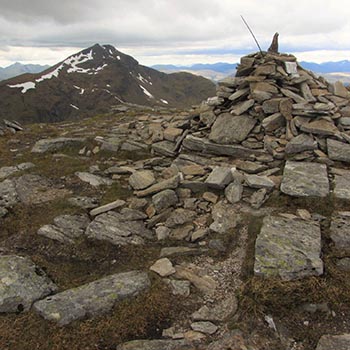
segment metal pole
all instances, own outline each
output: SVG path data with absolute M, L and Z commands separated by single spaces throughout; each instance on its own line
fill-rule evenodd
M 255 41 L 262 56 L 263 56 L 263 53 L 261 48 L 253 32 L 246 21 L 242 15 L 241 16 L 241 17 L 244 23 L 253 37 L 253 38 Z

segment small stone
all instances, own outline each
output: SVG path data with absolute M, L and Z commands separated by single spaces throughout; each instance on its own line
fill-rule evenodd
M 130 186 L 135 190 L 142 190 L 149 187 L 150 186 L 155 183 L 155 178 L 153 172 L 148 170 L 142 170 L 144 171 L 139 171 L 135 172 L 130 176 L 129 181 Z
M 328 138 L 327 141 L 327 145 L 328 155 L 331 160 L 340 161 L 349 163 L 350 161 L 350 145 L 346 143 L 338 141 Z
M 202 198 L 203 196 L 203 199 L 207 201 L 216 204 L 218 200 L 218 196 L 211 192 L 204 192 Z
M 173 296 L 174 295 L 179 295 L 184 297 L 188 297 L 190 294 L 190 285 L 191 285 L 189 281 L 181 280 L 175 280 L 165 279 L 164 282 L 166 282 L 169 286 L 171 288 Z
M 199 229 L 192 233 L 191 237 L 191 241 L 194 242 L 201 239 L 207 235 L 208 235 L 209 231 L 207 228 L 202 228 L 200 229 Z
M 233 204 L 238 202 L 241 200 L 243 192 L 243 188 L 242 184 L 238 181 L 235 180 L 235 181 L 231 183 L 226 187 L 225 192 L 225 196 L 228 201 Z
M 157 227 L 155 231 L 156 231 L 156 235 L 158 240 L 163 240 L 168 238 L 170 234 L 171 230 L 168 228 L 164 226 L 161 226 Z
M 183 130 L 182 129 L 169 127 L 170 128 L 165 129 L 163 133 L 164 137 L 164 139 L 170 141 L 174 142 L 183 132 Z
M 258 188 L 256 189 L 265 188 L 270 190 L 273 189 L 275 187 L 275 183 L 267 177 L 266 176 L 262 176 L 251 174 L 246 174 L 245 177 L 246 182 L 247 186 L 251 187 L 252 188 Z
M 161 276 L 162 277 L 166 277 L 171 275 L 175 273 L 176 271 L 171 262 L 168 258 L 162 258 L 158 260 L 150 267 L 150 270 L 155 272 Z
M 105 185 L 109 186 L 113 184 L 113 181 L 110 179 L 104 178 L 100 176 L 96 175 L 86 172 L 75 172 L 76 176 L 78 176 L 80 180 L 86 182 L 90 184 L 91 186 L 96 187 L 100 186 Z
M 221 189 L 223 188 L 230 183 L 233 179 L 231 168 L 228 167 L 224 167 L 216 166 L 212 171 L 209 176 L 206 180 L 205 183 L 209 186 L 214 188 Z
M 165 190 L 160 192 L 154 195 L 153 194 L 152 201 L 153 205 L 157 213 L 159 213 L 164 210 L 172 206 L 175 206 L 178 201 L 178 198 L 175 192 L 175 191 L 168 189 Z
M 303 219 L 306 220 L 311 220 L 312 218 L 312 217 L 309 211 L 305 209 L 297 209 L 297 215 Z
M 218 329 L 218 327 L 214 324 L 210 322 L 203 321 L 201 322 L 195 322 L 191 324 L 191 328 L 195 331 L 201 332 L 202 333 L 211 335 L 215 333 Z
M 92 210 L 91 210 L 89 214 L 92 216 L 95 216 L 103 213 L 120 207 L 126 204 L 127 203 L 123 200 L 119 200 L 119 199 L 115 201 L 99 207 L 95 208 Z

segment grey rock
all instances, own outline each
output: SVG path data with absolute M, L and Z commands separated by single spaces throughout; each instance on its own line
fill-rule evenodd
M 8 213 L 8 210 L 6 208 L 2 207 L 0 207 L 0 218 L 1 218 L 5 217 Z
M 242 97 L 246 95 L 248 95 L 249 91 L 249 88 L 244 88 L 246 89 L 240 89 L 235 92 L 231 95 L 230 95 L 228 99 L 232 101 L 235 101 Z
M 189 134 L 184 140 L 183 145 L 185 148 L 191 151 L 201 152 L 205 154 L 210 154 L 219 155 L 230 156 L 242 159 L 249 159 L 253 155 L 258 156 L 262 156 L 267 154 L 265 151 L 261 150 L 247 148 L 239 145 L 227 145 L 217 144 L 209 141 L 208 139 L 195 137 Z
M 45 273 L 28 258 L 11 255 L 7 255 L 3 256 L 0 256 L 0 312 L 9 312 L 28 311 L 31 307 L 33 302 L 44 297 L 57 290 L 56 285 L 47 277 Z
M 242 161 L 240 160 L 236 162 L 236 167 L 241 170 L 247 173 L 251 174 L 255 174 L 263 171 L 269 168 L 264 164 L 262 164 L 258 162 L 246 161 Z
M 260 103 L 264 101 L 272 98 L 272 96 L 278 93 L 278 90 L 276 86 L 272 84 L 265 82 L 259 82 L 255 83 L 252 83 L 250 86 L 252 98 L 256 101 Z
M 241 200 L 243 192 L 243 188 L 242 184 L 238 181 L 235 181 L 231 183 L 225 188 L 225 196 L 228 201 L 233 204 L 238 202 Z
M 264 218 L 263 225 L 260 233 L 257 238 L 255 248 L 255 255 L 254 274 L 266 277 L 274 277 L 278 276 L 284 280 L 289 280 L 298 279 L 309 276 L 317 276 L 323 274 L 323 263 L 320 257 L 321 251 L 321 236 L 320 225 L 316 222 L 278 217 L 270 216 Z
M 224 113 L 219 115 L 216 120 L 211 129 L 211 132 L 209 136 L 210 140 L 220 144 L 228 144 L 239 143 L 245 139 L 254 127 L 256 123 L 256 120 L 248 115 L 233 116 L 232 114 L 228 113 Z
M 173 295 L 180 295 L 178 296 L 188 297 L 190 294 L 190 285 L 191 285 L 189 281 L 181 280 L 175 280 L 165 279 L 164 281 L 171 289 Z
M 301 162 L 287 161 L 284 170 L 281 186 L 281 191 L 286 194 L 293 196 L 302 197 L 312 196 L 317 197 L 326 197 L 329 193 L 329 185 L 326 165 L 308 162 Z
M 39 229 L 37 233 L 42 236 L 58 241 L 62 243 L 74 243 L 74 239 L 75 239 L 83 235 L 90 221 L 87 215 L 83 214 L 79 215 L 62 215 L 55 218 L 53 225 L 45 225 Z
M 252 195 L 249 200 L 249 202 L 253 208 L 258 209 L 262 206 L 269 197 L 268 195 L 268 191 L 266 188 L 262 188 L 257 191 L 255 191 Z
M 349 272 L 350 270 L 350 258 L 341 258 L 343 259 L 339 259 L 336 263 L 336 265 L 340 270 Z
M 20 201 L 25 204 L 38 204 L 47 202 L 51 201 L 55 199 L 62 198 L 71 193 L 68 190 L 55 188 L 54 184 L 48 179 L 42 176 L 38 175 L 26 174 L 14 180 L 17 193 Z
M 70 198 L 67 200 L 71 205 L 76 206 L 85 209 L 92 209 L 97 207 L 98 206 L 98 202 L 97 198 L 91 197 L 81 196 L 77 196 L 75 197 Z
M 158 240 L 163 240 L 168 238 L 170 234 L 171 230 L 167 227 L 163 226 L 160 226 L 155 229 L 156 235 Z
M 350 348 L 350 334 L 343 334 L 339 335 L 323 335 L 320 339 L 317 346 L 316 350 L 349 350 Z
M 339 253 L 344 254 L 350 254 L 350 237 L 349 233 L 350 225 L 350 212 L 340 212 L 335 215 L 333 214 L 330 229 L 330 237 L 333 241 L 335 250 Z
M 117 350 L 192 350 L 193 346 L 186 341 L 181 339 L 179 340 L 164 340 L 136 340 L 125 343 L 117 346 Z
M 262 107 L 265 114 L 267 115 L 276 113 L 280 111 L 280 103 L 283 98 L 273 98 L 263 102 Z
M 86 236 L 93 239 L 104 240 L 116 245 L 121 245 L 134 244 L 138 245 L 144 243 L 144 237 L 151 237 L 152 233 L 147 229 L 142 221 L 125 221 L 124 215 L 111 211 L 106 213 L 105 213 L 98 216 L 90 223 L 85 232 Z
M 323 136 L 330 136 L 334 135 L 339 134 L 339 132 L 338 128 L 334 125 L 333 121 L 331 121 L 324 119 L 320 119 L 318 120 L 314 120 L 304 124 L 300 126 L 300 129 L 305 132 Z
M 153 205 L 157 213 L 159 213 L 166 209 L 170 207 L 175 206 L 178 201 L 178 198 L 174 190 L 167 189 L 167 190 L 162 191 L 154 195 L 153 194 L 152 201 Z
M 36 153 L 42 153 L 56 151 L 63 148 L 63 147 L 70 146 L 79 146 L 87 140 L 84 138 L 74 138 L 58 137 L 60 138 L 42 139 L 38 141 L 37 141 L 31 151 L 31 152 Z
M 317 142 L 310 136 L 306 134 L 300 134 L 289 141 L 285 149 L 286 154 L 293 154 L 300 153 L 306 151 L 312 151 L 316 149 L 317 149 Z
M 208 106 L 217 106 L 221 105 L 224 101 L 224 99 L 216 96 L 212 97 L 211 97 L 207 99 L 207 102 Z
M 226 320 L 236 312 L 238 307 L 238 303 L 236 297 L 232 296 L 225 299 L 214 305 L 209 307 L 210 306 L 205 305 L 195 312 L 191 316 L 194 321 L 203 321 L 222 322 Z
M 92 210 L 91 210 L 89 214 L 92 216 L 95 216 L 103 213 L 120 207 L 126 204 L 127 203 L 123 200 L 119 200 L 119 199 L 117 200 L 99 207 L 95 208 Z
M 333 84 L 334 95 L 345 98 L 349 99 L 348 98 L 350 97 L 350 93 L 341 81 L 338 81 Z
M 126 166 L 113 166 L 111 167 L 106 169 L 104 172 L 106 175 L 129 175 L 133 173 L 134 171 L 134 169 Z
M 155 183 L 155 178 L 153 172 L 149 170 L 144 170 L 140 171 L 137 171 L 132 174 L 129 178 L 129 183 L 131 187 L 135 190 L 141 190 L 146 188 L 150 186 Z
M 176 208 L 171 214 L 167 220 L 166 219 L 165 226 L 166 226 L 170 228 L 173 228 L 179 225 L 183 225 L 183 224 L 192 222 L 193 220 L 196 216 L 196 212 L 192 211 L 193 210 L 188 210 L 181 208 Z
M 16 166 L 1 167 L 0 170 L 0 180 L 2 180 L 20 171 L 23 171 L 34 167 L 36 166 L 32 163 L 22 163 Z
M 217 233 L 224 234 L 236 227 L 239 220 L 239 215 L 231 204 L 226 204 L 222 202 L 218 202 L 213 208 L 212 213 L 213 222 L 210 226 L 210 230 Z
M 113 181 L 110 179 L 106 178 L 86 172 L 76 172 L 75 175 L 78 176 L 81 181 L 89 183 L 91 186 L 96 187 L 100 186 L 105 185 L 109 186 L 113 184 Z
M 218 327 L 214 324 L 210 322 L 202 321 L 198 322 L 194 322 L 191 324 L 191 328 L 195 331 L 201 332 L 202 333 L 211 335 L 215 333 L 218 329 Z
M 131 140 L 129 140 L 124 142 L 123 142 L 120 149 L 123 151 L 132 152 L 144 152 L 148 150 L 148 145 L 147 145 L 143 143 Z
M 150 267 L 150 268 L 151 271 L 155 272 L 162 277 L 166 277 L 171 275 L 175 273 L 176 271 L 171 262 L 168 258 L 162 258 L 158 260 Z
M 101 146 L 101 150 L 103 150 L 111 152 L 118 152 L 120 148 L 122 141 L 119 137 L 111 137 L 104 140 L 101 140 L 102 145 Z
M 0 206 L 6 208 L 10 207 L 17 203 L 19 200 L 18 194 L 16 190 L 15 183 L 11 180 L 7 179 L 1 182 L 0 183 Z
M 247 100 L 235 105 L 231 111 L 230 113 L 237 116 L 241 115 L 247 111 L 254 105 L 255 101 L 253 100 Z
M 129 221 L 144 220 L 148 218 L 148 216 L 143 212 L 139 210 L 135 209 L 128 208 L 124 208 L 120 210 L 120 215 L 121 213 L 123 217 L 123 221 Z
M 173 142 L 167 141 L 162 141 L 152 144 L 152 150 L 157 154 L 158 154 L 171 157 L 174 156 L 175 156 L 175 145 Z
M 350 162 L 350 144 L 338 141 L 328 138 L 327 141 L 327 145 L 328 155 L 331 160 L 346 162 Z
M 245 176 L 245 180 L 248 187 L 254 188 L 258 189 L 263 188 L 271 190 L 275 187 L 275 183 L 266 176 L 261 176 L 253 174 L 246 174 Z
M 209 175 L 205 182 L 208 186 L 213 188 L 222 189 L 227 185 L 233 180 L 233 176 L 231 170 L 231 168 L 227 167 L 216 166 Z
M 266 132 L 271 132 L 277 129 L 286 125 L 286 121 L 284 117 L 283 117 L 281 113 L 275 113 L 263 119 L 262 124 Z
M 335 184 L 333 193 L 336 198 L 350 200 L 350 171 L 345 171 L 340 175 L 334 175 L 334 182 Z
M 283 95 L 292 99 L 297 103 L 307 103 L 307 102 L 304 98 L 297 94 L 287 89 L 282 88 L 281 91 Z
M 133 297 L 137 295 L 141 292 L 148 289 L 151 284 L 147 273 L 135 271 L 123 273 L 108 276 L 96 281 L 71 289 L 65 291 L 36 302 L 33 307 L 41 316 L 48 320 L 57 322 L 61 326 L 68 324 L 76 320 L 82 319 L 86 317 L 94 317 L 107 312 L 112 309 L 115 304 L 125 299 Z
M 153 185 L 144 190 L 138 191 L 136 192 L 136 196 L 139 197 L 144 197 L 150 195 L 152 195 L 167 189 L 175 189 L 178 187 L 181 177 L 179 174 L 172 177 L 169 179 L 164 180 Z

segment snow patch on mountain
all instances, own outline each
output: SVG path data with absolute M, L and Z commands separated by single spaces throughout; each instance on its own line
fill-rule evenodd
M 144 94 L 150 98 L 154 98 L 154 97 L 147 89 L 140 85 L 139 86 L 143 91 Z
M 22 91 L 21 91 L 23 94 L 27 92 L 27 91 L 31 89 L 35 89 L 36 85 L 34 82 L 24 82 L 26 83 L 22 83 L 13 85 L 7 85 L 8 87 L 13 88 L 22 88 Z

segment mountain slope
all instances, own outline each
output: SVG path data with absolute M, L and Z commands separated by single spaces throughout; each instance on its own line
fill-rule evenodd
M 83 50 L 39 74 L 28 74 L 1 82 L 0 83 L 0 119 L 14 119 L 23 123 L 36 122 L 53 122 L 93 115 L 97 113 L 108 112 L 113 105 L 125 102 L 151 106 L 178 107 L 185 107 L 201 102 L 204 98 L 215 94 L 215 87 L 212 82 L 204 78 L 185 73 L 166 74 L 138 64 L 135 59 L 116 50 L 113 46 L 97 44 L 87 49 Z

